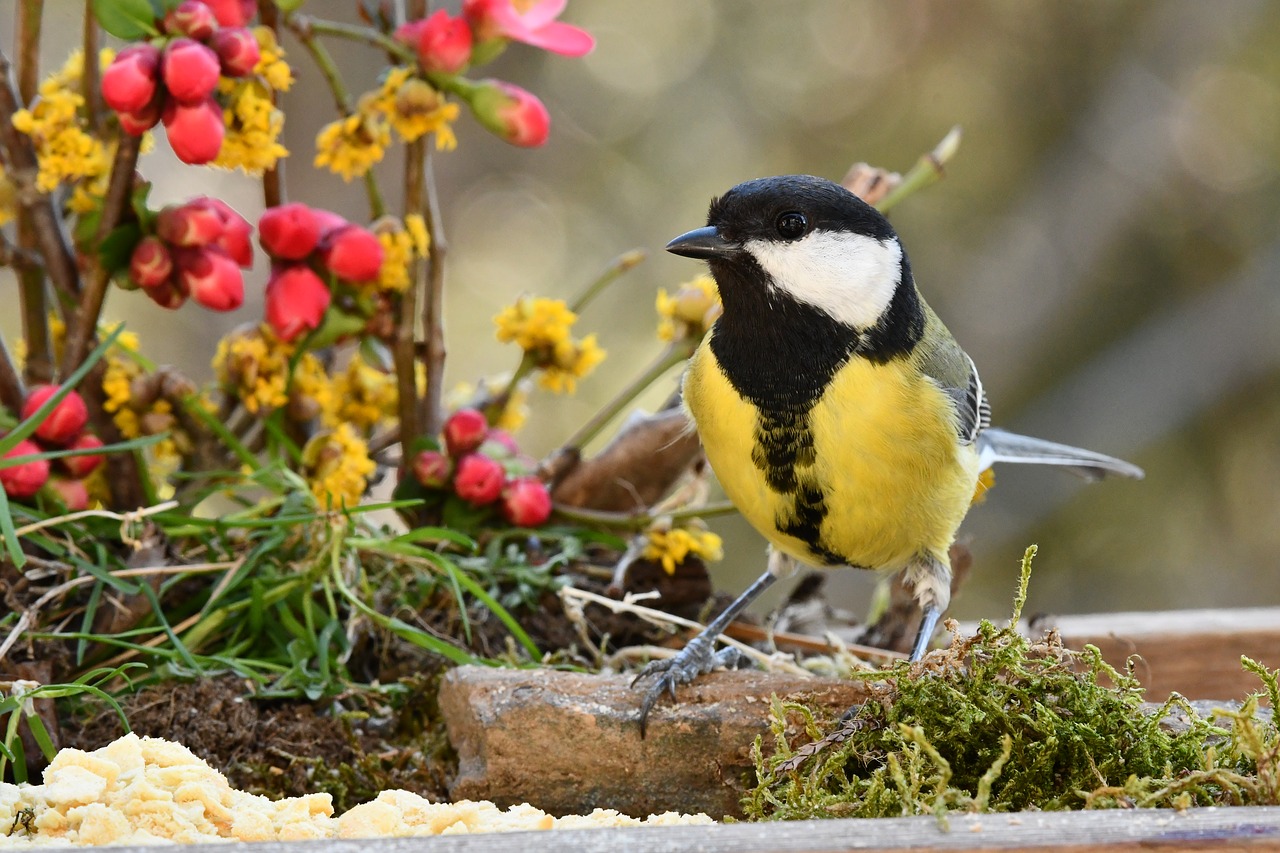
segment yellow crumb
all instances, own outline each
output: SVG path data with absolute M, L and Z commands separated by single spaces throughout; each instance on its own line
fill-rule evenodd
M 0 834 L 0 849 L 53 845 L 150 844 L 169 842 L 250 841 L 283 841 L 384 836 L 400 837 L 518 830 L 712 823 L 706 815 L 661 814 L 638 820 L 611 810 L 597 809 L 589 815 L 556 818 L 528 804 L 503 810 L 489 802 L 434 803 L 409 791 L 387 791 L 335 818 L 329 794 L 313 794 L 276 801 L 233 789 L 223 775 L 181 745 L 166 740 L 129 734 L 94 752 L 63 748 L 45 771 L 43 784 L 0 784 L 0 827 L 15 826 L 13 834 Z

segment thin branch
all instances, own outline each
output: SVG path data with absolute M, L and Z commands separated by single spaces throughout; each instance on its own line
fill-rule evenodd
M 17 29 L 18 33 L 17 56 L 17 77 L 18 91 L 24 104 L 32 104 L 38 91 L 39 71 L 39 48 L 42 25 L 43 0 L 21 0 L 17 9 Z
M 409 271 L 409 286 L 402 295 L 393 348 L 398 394 L 399 436 L 404 446 L 409 446 L 420 434 L 416 373 L 415 333 L 418 313 L 418 296 L 426 266 L 421 258 L 413 258 Z M 405 146 L 405 181 L 404 218 L 416 214 L 425 216 L 425 201 L 424 162 L 426 154 L 426 139 L 421 138 Z M 402 452 L 402 468 L 410 463 L 408 452 Z
M 416 55 L 412 49 L 376 29 L 334 21 L 309 18 L 305 16 L 295 14 L 289 16 L 289 24 L 292 29 L 296 25 L 305 27 L 310 31 L 321 34 L 360 42 L 370 46 L 380 48 L 396 59 L 409 63 L 416 62 Z
M 21 411 L 26 395 L 23 383 L 2 337 L 0 337 L 0 402 L 14 414 Z
M 262 178 L 263 186 L 264 206 L 269 208 L 285 203 L 285 160 L 277 159 L 271 168 L 265 170 Z M 279 13 L 275 2 L 263 2 L 258 4 L 260 23 L 270 29 L 277 40 L 279 39 Z M 273 90 L 270 94 L 272 105 L 278 106 L 279 94 Z
M 67 376 L 79 367 L 96 338 L 97 327 L 110 279 L 110 272 L 99 264 L 87 288 L 81 295 L 69 327 L 61 365 L 62 375 Z M 94 238 L 94 246 L 98 245 L 115 228 L 128 205 L 141 144 L 141 137 L 122 133 L 103 204 L 101 219 Z
M 611 261 L 596 279 L 589 284 L 579 296 L 570 303 L 569 308 L 575 313 L 580 313 L 598 296 L 610 285 L 627 272 L 643 262 L 646 256 L 645 249 L 633 249 L 622 254 Z
M 426 435 L 437 435 L 443 426 L 443 380 L 446 355 L 443 320 L 444 267 L 447 249 L 439 203 L 439 196 L 434 176 L 433 155 L 428 151 L 424 164 L 427 199 L 426 220 L 431 239 L 430 253 L 427 262 L 427 292 L 423 312 L 423 323 L 426 340 L 426 392 L 420 406 L 419 421 Z
M 698 345 L 698 340 L 683 338 L 669 344 L 653 363 L 630 383 L 565 442 L 562 447 L 580 449 L 594 438 L 603 428 L 656 380 L 673 367 L 689 358 Z
M 101 117 L 102 106 L 100 89 L 99 58 L 99 31 L 96 18 L 93 13 L 91 1 L 86 0 L 84 12 L 82 49 L 83 53 L 83 68 L 81 84 L 81 94 L 85 103 L 85 110 L 89 132 L 93 135 L 100 136 L 102 128 Z
M 15 128 L 9 120 L 21 107 L 11 79 L 12 65 L 7 55 L 0 51 L 0 115 L 6 119 L 0 122 L 0 143 L 6 152 L 11 169 L 7 174 L 14 185 L 22 216 L 30 223 L 37 247 L 44 259 L 44 264 L 48 277 L 63 295 L 74 298 L 80 290 L 78 271 L 66 237 L 50 196 L 39 191 L 36 183 L 39 165 L 31 140 Z
M 564 505 L 558 503 L 554 505 L 555 514 L 559 517 L 576 523 L 619 531 L 643 531 L 661 517 L 676 525 L 688 519 L 705 519 L 738 514 L 738 509 L 728 500 L 695 507 L 688 507 L 673 511 L 656 513 L 641 513 L 602 511 Z

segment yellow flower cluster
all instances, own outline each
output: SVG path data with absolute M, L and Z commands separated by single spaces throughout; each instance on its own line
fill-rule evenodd
M 247 175 L 257 176 L 274 167 L 278 159 L 288 156 L 288 150 L 278 141 L 284 125 L 284 114 L 273 103 L 270 90 L 261 82 L 253 78 L 238 79 L 222 78 L 218 86 L 224 104 L 223 117 L 226 132 L 222 146 L 212 165 L 226 169 L 239 169 Z
M 345 181 L 365 175 L 371 167 L 382 159 L 391 140 L 390 128 L 381 116 L 357 112 L 326 125 L 320 130 L 316 140 L 317 152 L 314 162 L 316 168 L 322 167 L 342 176 Z
M 369 478 L 376 469 L 376 464 L 370 459 L 366 442 L 357 435 L 350 424 L 342 423 L 332 430 L 315 435 L 303 449 L 303 463 L 306 477 L 321 508 L 328 509 L 355 505 L 366 490 Z
M 336 408 L 326 421 L 331 427 L 346 422 L 367 431 L 397 416 L 398 390 L 394 376 L 370 364 L 357 352 L 352 355 L 344 372 L 333 379 L 333 390 L 336 401 Z
M 499 342 L 515 342 L 532 358 L 534 365 L 542 371 L 538 381 L 541 386 L 556 393 L 572 393 L 576 387 L 576 380 L 587 376 L 605 357 L 605 351 L 599 347 L 594 334 L 575 340 L 569 333 L 578 316 L 561 300 L 521 297 L 512 305 L 506 307 L 494 318 Z
M 656 308 L 659 315 L 658 335 L 661 340 L 670 341 L 688 339 L 700 340 L 722 312 L 716 285 L 710 275 L 703 274 L 680 286 L 673 296 L 663 288 L 659 289 L 656 301 Z
M 384 259 L 380 271 L 378 285 L 380 289 L 403 293 L 410 285 L 409 267 L 415 258 L 425 258 L 429 251 L 430 239 L 423 216 L 410 213 L 403 222 L 392 216 L 384 217 L 374 224 L 373 229 L 384 251 Z
M 146 400 L 138 399 L 137 386 L 144 385 L 145 372 L 139 360 L 139 341 L 134 333 L 125 331 L 118 336 L 112 348 L 106 353 L 102 385 L 104 396 L 103 410 L 112 416 L 113 422 L 123 438 L 130 439 L 169 432 L 170 434 L 148 448 L 155 478 L 162 482 L 181 465 L 180 441 L 190 445 L 189 438 L 174 431 L 175 421 L 172 404 L 169 400 L 157 398 Z M 66 328 L 61 322 L 51 317 L 50 324 L 52 336 L 60 342 Z M 113 329 L 105 330 L 108 335 Z
M 31 138 L 38 157 L 37 189 L 49 194 L 63 182 L 95 177 L 105 173 L 109 165 L 107 153 L 102 143 L 83 129 L 80 113 L 85 104 L 78 85 L 83 70 L 82 52 L 75 51 L 59 71 L 41 83 L 37 100 L 31 108 L 18 110 L 11 118 L 13 127 Z M 109 62 L 110 52 L 103 52 Z
M 365 94 L 360 101 L 360 110 L 383 116 L 406 142 L 412 142 L 428 133 L 436 133 L 435 143 L 437 150 L 448 151 L 456 149 L 457 141 L 451 125 L 459 117 L 460 109 L 457 104 L 445 101 L 441 94 L 425 80 L 415 76 L 412 66 L 395 66 L 388 70 L 379 89 Z
M 288 156 L 288 150 L 278 141 L 284 127 L 284 114 L 273 103 L 273 92 L 286 92 L 293 83 L 293 75 L 270 28 L 260 26 L 252 29 L 259 46 L 260 58 L 254 69 L 254 76 L 242 79 L 222 78 L 218 87 L 224 106 L 223 115 L 226 133 L 222 147 L 212 165 L 228 169 L 239 169 L 248 175 L 257 176 L 274 167 L 278 159 Z
M 322 365 L 311 352 L 306 352 L 299 357 L 294 368 L 294 389 L 289 388 L 290 361 L 294 354 L 294 344 L 282 342 L 265 326 L 236 330 L 220 340 L 213 361 L 215 375 L 220 384 L 254 414 L 270 412 L 290 403 L 290 391 L 296 389 L 299 399 L 313 401 L 316 409 L 311 415 L 320 414 L 333 404 L 332 391 Z
M 669 574 L 674 574 L 676 566 L 683 563 L 689 555 L 693 555 L 705 561 L 718 561 L 723 558 L 722 541 L 718 535 L 706 530 L 683 528 L 668 529 L 665 525 L 658 525 L 645 532 L 646 545 L 643 555 L 645 559 L 661 563 L 664 570 Z

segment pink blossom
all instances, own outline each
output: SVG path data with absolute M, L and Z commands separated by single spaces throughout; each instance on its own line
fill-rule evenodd
M 562 55 L 576 57 L 584 55 L 594 48 L 594 40 L 592 36 L 580 28 L 554 20 L 564 11 L 567 0 L 539 0 L 530 4 L 519 4 L 528 8 L 518 12 L 514 0 L 464 0 L 463 13 L 475 32 L 477 40 L 482 41 L 499 38 L 520 42 Z

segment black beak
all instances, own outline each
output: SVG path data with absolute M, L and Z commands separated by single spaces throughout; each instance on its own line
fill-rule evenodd
M 670 241 L 665 247 L 667 251 L 682 256 L 697 259 L 711 259 L 731 256 L 740 253 L 739 247 L 725 240 L 714 227 L 708 226 L 690 231 Z

